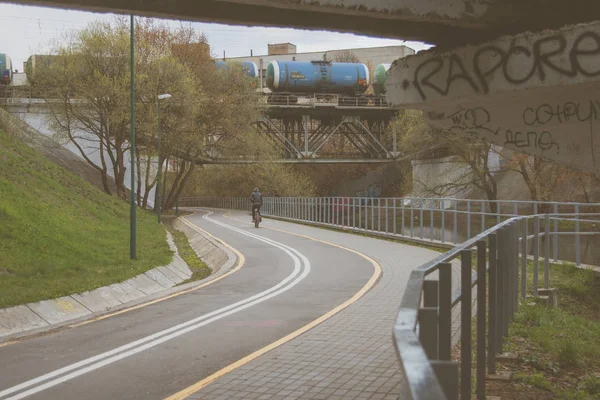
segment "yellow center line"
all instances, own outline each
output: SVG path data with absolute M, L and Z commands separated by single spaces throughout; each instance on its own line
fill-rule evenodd
M 179 217 L 186 223 L 193 226 L 204 234 L 218 241 L 233 252 L 235 253 L 238 259 L 236 267 L 224 274 L 214 279 L 197 286 L 163 297 L 147 302 L 121 310 L 68 326 L 69 329 L 78 327 L 109 318 L 129 312 L 134 310 L 139 309 L 158 303 L 186 294 L 200 289 L 213 284 L 238 271 L 245 263 L 245 258 L 243 254 L 233 247 L 222 240 L 217 238 L 213 235 L 188 220 L 184 217 Z M 0 343 L 0 347 L 2 347 L 17 343 L 25 339 Z
M 280 232 L 301 237 L 342 249 L 358 255 L 371 263 L 374 268 L 373 274 L 367 283 L 351 298 L 315 320 L 284 337 L 225 367 L 209 376 L 175 394 L 166 398 L 165 400 L 181 400 L 195 393 L 221 377 L 250 362 L 270 351 L 288 342 L 327 320 L 357 301 L 374 286 L 382 273 L 382 269 L 379 263 L 370 257 L 358 251 L 339 245 L 308 236 L 280 229 L 266 227 L 263 229 L 269 229 Z M 227 212 L 223 217 L 233 220 L 243 222 L 245 221 L 230 217 L 231 212 Z

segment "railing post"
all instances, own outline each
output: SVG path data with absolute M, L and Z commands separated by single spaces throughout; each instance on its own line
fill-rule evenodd
M 447 400 L 458 400 L 458 363 L 451 361 L 431 361 L 432 366 L 445 395 Z M 404 399 L 404 397 L 400 397 L 399 399 Z
M 385 201 L 385 232 L 386 234 L 389 233 L 389 205 L 388 198 L 386 198 Z
M 371 231 L 375 231 L 375 221 L 374 217 L 375 213 L 375 203 L 374 198 L 371 198 Z
M 576 265 L 579 266 L 581 265 L 581 261 L 580 242 L 580 234 L 579 209 L 579 204 L 575 204 L 576 222 L 576 233 L 575 237 L 576 243 Z
M 430 240 L 434 240 L 434 206 L 432 205 L 430 209 Z
M 536 297 L 538 296 L 538 282 L 539 260 L 539 232 L 540 228 L 539 223 L 539 218 L 536 214 L 534 217 L 534 226 L 533 249 L 534 256 L 533 269 L 533 296 Z
M 505 233 L 506 229 L 504 227 L 498 231 L 497 238 L 497 250 L 496 273 L 497 282 L 496 287 L 496 300 L 497 298 L 496 307 L 496 332 L 494 336 L 496 337 L 496 346 L 495 344 L 496 353 L 502 353 L 504 329 L 503 330 L 504 320 L 504 314 L 505 304 L 503 300 L 505 280 L 504 278 L 505 260 L 505 253 L 504 255 L 505 247 L 504 243 L 505 241 Z
M 528 252 L 527 254 L 528 232 L 528 219 L 524 217 L 522 221 L 523 221 L 523 233 L 521 245 L 522 249 L 521 258 L 521 296 L 522 300 L 526 300 L 527 278 L 527 258 Z
M 467 200 L 467 240 L 471 239 L 471 201 L 469 200 Z
M 545 227 L 544 250 L 544 285 L 545 289 L 549 289 L 549 270 L 550 248 L 550 218 L 547 213 L 545 216 Z
M 379 197 L 377 200 L 378 205 L 378 209 L 377 214 L 378 214 L 377 218 L 378 222 L 377 229 L 378 232 L 381 232 L 381 200 Z
M 423 293 L 424 307 L 419 310 L 419 338 L 429 359 L 434 360 L 438 358 L 438 326 L 437 322 L 438 318 L 438 281 L 430 280 L 423 281 Z
M 452 300 L 452 267 L 451 263 L 442 263 L 439 267 L 439 334 L 438 355 L 440 360 L 450 361 L 451 359 L 452 322 L 452 308 L 451 304 Z
M 401 200 L 401 224 L 402 222 L 401 229 L 401 235 L 405 235 L 405 202 L 403 197 Z
M 495 374 L 496 370 L 495 366 L 497 322 L 497 234 L 492 234 L 488 236 L 489 254 L 489 270 L 488 274 L 489 278 L 488 305 L 488 353 L 487 351 L 488 361 L 487 366 L 489 374 Z
M 441 216 L 441 242 L 444 243 L 445 241 L 445 202 L 443 199 L 441 202 L 440 200 Z
M 485 230 L 485 201 L 483 200 L 481 200 L 481 232 L 484 232 Z
M 554 230 L 553 245 L 553 249 L 554 261 L 557 262 L 558 260 L 558 242 L 559 238 L 558 231 L 558 205 L 556 202 L 554 205 L 554 217 L 555 215 L 554 224 Z
M 471 250 L 462 250 L 461 253 L 461 314 L 461 369 L 461 400 L 471 400 L 471 344 L 472 296 L 471 288 L 472 270 Z
M 397 234 L 397 207 L 396 203 L 397 199 L 395 198 L 392 199 L 393 203 L 393 234 Z
M 419 228 L 419 235 L 420 239 L 423 239 L 423 220 L 424 204 L 424 200 L 422 199 L 420 199 L 420 205 Z
M 356 199 L 354 196 L 352 199 L 352 224 L 353 228 L 356 228 Z
M 457 208 L 458 200 L 455 199 L 454 202 L 454 210 L 453 225 L 454 223 L 453 230 L 453 243 L 456 244 L 457 244 L 457 220 L 458 210 Z
M 485 400 L 486 356 L 486 293 L 487 289 L 486 280 L 487 267 L 486 258 L 487 247 L 485 241 L 482 240 L 477 242 L 477 339 L 476 384 L 477 399 Z
M 414 237 L 414 199 L 411 199 L 410 219 L 410 225 L 411 237 Z

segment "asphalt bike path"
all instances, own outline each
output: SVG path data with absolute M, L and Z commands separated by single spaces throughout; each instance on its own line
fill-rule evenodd
M 161 399 L 184 388 L 306 325 L 349 299 L 365 285 L 373 275 L 373 265 L 357 254 L 308 238 L 265 229 L 257 229 L 247 222 L 224 217 L 221 211 L 199 213 L 187 217 L 188 221 L 222 240 L 240 252 L 245 258 L 243 266 L 234 273 L 206 287 L 163 301 L 90 323 L 29 339 L 0 348 L 0 399 L 90 399 L 125 398 Z

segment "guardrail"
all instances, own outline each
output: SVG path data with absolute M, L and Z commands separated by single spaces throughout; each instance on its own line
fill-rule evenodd
M 537 224 L 530 219 L 527 225 L 530 241 L 540 237 L 545 249 L 555 261 L 562 260 L 578 264 L 600 264 L 600 254 L 594 251 L 595 241 L 599 234 L 595 226 L 600 226 L 600 203 L 562 203 L 558 202 L 465 200 L 460 199 L 408 198 L 332 197 L 314 198 L 298 198 L 268 197 L 262 209 L 263 214 L 318 224 L 324 224 L 376 235 L 399 238 L 426 244 L 433 243 L 449 247 L 466 241 L 510 218 L 547 213 L 569 219 L 561 222 L 558 218 L 540 220 Z M 180 204 L 249 210 L 246 198 L 182 198 Z M 529 255 L 534 256 L 532 246 Z
M 496 204 L 497 210 L 492 213 L 484 212 L 484 205 L 475 215 L 484 215 L 480 232 L 457 245 L 454 233 L 454 247 L 446 253 L 412 271 L 404 294 L 393 330 L 393 340 L 402 371 L 407 380 L 405 398 L 421 399 L 471 399 L 472 387 L 472 350 L 475 343 L 475 391 L 477 399 L 485 399 L 486 391 L 485 384 L 486 374 L 496 374 L 496 356 L 503 352 L 503 342 L 520 301 L 524 300 L 529 292 L 535 297 L 551 291 L 549 287 L 550 236 L 556 244 L 558 236 L 572 234 L 577 244 L 583 235 L 598 237 L 600 233 L 596 228 L 598 213 L 593 212 L 600 204 L 503 201 Z M 423 230 L 423 215 L 430 212 L 449 213 L 456 233 L 457 216 L 462 215 L 468 220 L 474 217 L 471 201 L 454 199 L 377 199 L 328 197 L 324 198 L 265 198 L 262 210 L 263 215 L 317 225 L 333 227 L 376 235 L 414 239 L 414 216 L 418 214 L 419 230 Z M 247 210 L 251 209 L 248 198 L 186 198 L 181 200 L 181 205 Z M 460 312 L 460 352 L 459 361 L 452 359 L 452 317 Z M 518 215 L 501 212 L 508 205 L 517 213 L 544 207 L 556 211 L 574 209 L 575 213 Z M 452 260 L 460 260 L 460 284 L 453 293 Z M 531 258 L 533 266 L 532 288 L 527 288 L 528 264 Z M 494 226 L 486 229 L 485 215 L 495 217 Z M 475 342 L 472 336 L 473 309 L 476 316 Z M 405 225 L 410 214 L 410 231 Z M 540 278 L 543 273 L 543 288 L 540 288 Z M 581 224 L 588 224 L 588 229 L 581 229 Z M 527 234 L 533 225 L 533 234 Z M 391 213 L 393 223 L 387 218 Z M 539 230 L 543 221 L 544 231 Z M 539 257 L 543 256 L 543 268 Z

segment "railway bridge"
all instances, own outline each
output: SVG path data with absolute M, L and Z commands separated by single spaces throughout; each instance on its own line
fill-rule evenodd
M 385 163 L 397 161 L 403 156 L 397 151 L 397 137 L 387 128 L 399 109 L 388 104 L 383 97 L 374 97 L 366 101 L 364 97 L 352 97 L 333 94 L 314 94 L 309 96 L 285 95 L 278 95 L 276 102 L 269 102 L 267 95 L 259 97 L 260 118 L 252 123 L 259 133 L 267 138 L 278 150 L 279 157 L 269 162 L 289 163 Z M 44 94 L 39 91 L 23 88 L 5 91 L 0 102 L 8 111 L 25 119 L 35 118 L 38 124 L 51 113 L 53 99 L 45 99 Z M 242 164 L 262 162 L 252 154 L 240 154 L 233 158 L 224 155 L 236 137 L 236 133 L 217 128 L 214 132 L 208 133 L 204 155 L 194 161 L 200 164 Z M 139 137 L 143 141 L 151 141 L 155 139 Z

